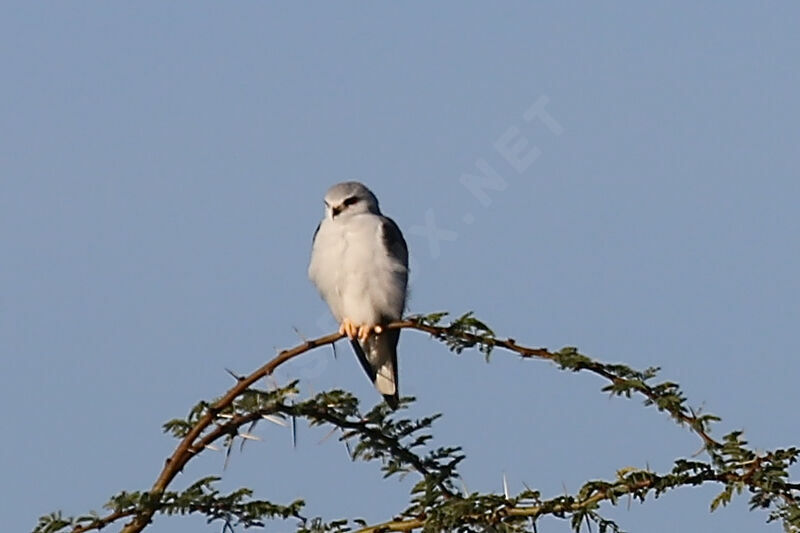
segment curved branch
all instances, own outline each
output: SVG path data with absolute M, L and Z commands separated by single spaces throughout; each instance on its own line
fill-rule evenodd
M 659 474 L 643 471 L 636 471 L 614 482 L 599 482 L 603 487 L 587 491 L 586 495 L 561 496 L 533 504 L 518 505 L 511 499 L 488 512 L 460 517 L 464 522 L 481 525 L 487 527 L 495 526 L 505 521 L 522 518 L 535 520 L 545 515 L 564 518 L 580 513 L 592 512 L 602 501 L 615 501 L 621 497 L 629 495 L 643 501 L 649 492 L 654 492 L 658 495 L 669 490 L 687 486 L 697 486 L 710 483 L 730 484 L 741 483 L 748 486 L 752 472 L 741 474 L 722 473 L 709 470 L 690 475 Z M 393 519 L 392 520 L 358 529 L 356 533 L 377 533 L 389 531 L 407 532 L 432 526 L 426 518 Z
M 547 360 L 555 362 L 559 354 L 544 348 L 537 348 L 520 345 L 513 338 L 501 339 L 491 338 L 467 332 L 458 332 L 458 337 L 475 345 L 482 345 L 491 348 L 498 347 L 515 353 L 524 358 L 534 358 Z M 395 322 L 387 327 L 393 327 L 414 329 L 428 333 L 439 340 L 445 341 L 453 332 L 451 327 L 427 325 L 418 321 L 407 321 Z M 703 441 L 705 445 L 711 448 L 720 448 L 722 444 L 714 439 L 703 429 L 697 425 L 699 418 L 695 415 L 678 411 L 669 413 L 681 422 L 687 424 Z M 575 370 L 586 370 L 606 379 L 613 384 L 623 384 L 623 379 L 608 370 L 605 364 L 586 359 L 588 360 L 576 364 Z M 638 392 L 651 402 L 655 402 L 660 395 L 651 387 L 645 384 L 637 388 Z
M 582 356 L 566 365 L 563 360 L 563 352 L 554 352 L 544 348 L 529 347 L 518 344 L 513 338 L 497 339 L 492 332 L 474 320 L 465 326 L 462 320 L 470 315 L 466 315 L 449 326 L 441 326 L 425 318 L 416 318 L 397 321 L 387 325 L 386 329 L 412 329 L 427 333 L 458 351 L 466 347 L 478 347 L 487 355 L 493 348 L 500 348 L 517 354 L 522 357 L 548 360 L 559 365 L 561 369 L 567 369 L 575 371 L 586 370 L 608 380 L 612 386 L 623 387 L 629 396 L 631 391 L 639 393 L 649 402 L 657 405 L 660 410 L 665 410 L 680 423 L 686 423 L 701 439 L 709 452 L 722 449 L 725 444 L 712 438 L 706 430 L 707 418 L 699 417 L 695 413 L 679 404 L 664 405 L 658 403 L 664 394 L 656 387 L 649 385 L 640 378 L 633 386 L 629 375 L 619 372 L 619 366 L 604 364 Z M 342 338 L 343 334 L 336 333 L 309 340 L 290 349 L 281 351 L 275 358 L 245 377 L 239 378 L 236 384 L 221 398 L 208 407 L 196 423 L 189 429 L 165 464 L 149 492 L 152 501 L 158 502 L 169 485 L 192 457 L 204 449 L 206 445 L 230 432 L 233 426 L 221 425 L 205 435 L 202 434 L 218 419 L 218 415 L 233 405 L 234 401 L 259 380 L 271 374 L 281 365 L 302 354 L 319 347 L 332 344 Z M 133 515 L 133 520 L 124 526 L 122 533 L 138 533 L 148 525 L 159 508 L 155 505 L 132 513 L 116 511 L 91 523 L 75 526 L 71 533 L 82 533 L 101 528 L 119 519 Z M 385 523 L 382 528 L 393 529 L 397 526 L 405 530 L 417 522 Z M 255 420 L 254 418 L 236 419 L 236 427 Z M 424 465 L 414 465 L 419 472 L 426 476 Z

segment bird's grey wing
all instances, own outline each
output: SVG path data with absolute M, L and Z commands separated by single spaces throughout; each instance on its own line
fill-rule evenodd
M 370 363 L 358 339 L 352 339 L 350 342 L 359 362 L 371 381 L 374 383 L 376 377 L 375 370 Z
M 359 362 L 369 378 L 382 394 L 387 404 L 393 409 L 397 409 L 399 402 L 397 347 L 400 331 L 396 329 L 384 330 L 381 334 L 372 335 L 365 341 L 351 340 L 351 344 Z
M 321 228 L 322 222 L 320 222 L 316 228 L 313 235 L 311 245 L 311 254 L 308 270 L 309 277 L 316 287 L 321 290 L 317 277 L 319 268 L 318 261 L 319 256 L 318 251 L 315 246 L 318 234 Z
M 394 394 L 384 394 L 385 401 L 393 409 L 397 409 L 399 402 L 399 389 L 397 347 L 400 333 L 400 329 L 391 329 L 384 332 L 374 340 L 378 345 L 377 349 L 383 353 L 388 355 L 388 360 L 391 361 L 391 371 L 393 375 Z
M 407 268 L 408 266 L 408 250 L 406 242 L 397 224 L 390 218 L 381 215 L 381 227 L 383 242 L 388 254 L 397 260 Z
M 352 344 L 360 363 L 372 381 L 383 394 L 385 400 L 391 408 L 397 409 L 399 400 L 397 349 L 400 331 L 396 329 L 384 331 L 380 334 L 370 336 L 364 343 L 353 340 Z M 380 216 L 382 244 L 388 256 L 392 258 L 404 267 L 395 271 L 396 281 L 402 286 L 403 300 L 401 304 L 400 314 L 405 303 L 405 295 L 408 277 L 408 250 L 406 242 L 397 224 L 391 218 Z M 380 322 L 387 323 L 401 316 L 382 316 Z
M 317 234 L 319 233 L 322 222 L 319 222 L 314 232 L 312 239 L 312 248 L 313 246 L 313 245 L 316 240 Z

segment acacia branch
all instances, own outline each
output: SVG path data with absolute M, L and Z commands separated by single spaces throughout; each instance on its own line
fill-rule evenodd
M 601 502 L 606 501 L 614 502 L 621 497 L 629 495 L 643 502 L 649 493 L 653 493 L 657 496 L 669 490 L 687 486 L 697 486 L 710 483 L 750 486 L 753 470 L 739 474 L 720 472 L 709 469 L 691 475 L 659 474 L 638 470 L 622 476 L 614 482 L 590 482 L 575 496 L 561 496 L 532 504 L 518 504 L 522 497 L 509 500 L 483 509 L 479 513 L 458 517 L 464 523 L 491 527 L 503 523 L 519 522 L 520 518 L 535 520 L 546 515 L 562 518 L 579 516 L 578 523 L 586 516 L 592 514 Z M 426 516 L 389 521 L 361 528 L 355 533 L 377 533 L 389 531 L 397 531 L 404 532 L 431 527 L 430 519 Z M 434 528 L 442 529 L 440 524 L 433 524 Z
M 341 429 L 350 429 L 381 443 L 396 457 L 401 459 L 410 465 L 424 478 L 435 475 L 425 464 L 421 458 L 406 447 L 397 439 L 386 435 L 377 429 L 370 426 L 366 420 L 350 420 L 330 409 L 326 409 L 316 405 L 288 405 L 281 403 L 277 403 L 272 407 L 240 415 L 235 415 L 227 422 L 216 427 L 201 438 L 197 444 L 189 448 L 189 453 L 198 453 L 226 435 L 235 435 L 241 427 L 252 423 L 266 416 L 279 413 L 290 416 L 297 416 L 326 422 Z M 453 493 L 442 480 L 437 480 L 437 485 L 445 497 L 453 497 Z
M 473 345 L 484 346 L 490 348 L 501 348 L 519 355 L 524 358 L 542 359 L 556 362 L 560 354 L 544 348 L 523 346 L 519 344 L 513 338 L 499 339 L 459 330 L 455 335 Z M 438 340 L 445 341 L 454 334 L 452 326 L 440 326 L 430 325 L 417 321 L 404 321 L 393 323 L 387 327 L 407 328 L 414 329 L 428 333 Z M 608 365 L 585 358 L 575 363 L 572 370 L 576 371 L 585 370 L 604 378 L 615 385 L 623 385 L 625 380 L 608 370 Z M 702 426 L 698 425 L 699 417 L 680 411 L 674 411 L 669 413 L 680 422 L 688 425 L 702 440 L 708 448 L 719 448 L 722 444 L 711 437 Z M 659 396 L 652 386 L 645 384 L 639 384 L 635 389 L 647 399 L 655 403 Z
M 679 402 L 663 402 L 666 392 L 676 392 L 677 386 L 670 383 L 651 385 L 645 382 L 655 373 L 637 373 L 625 367 L 600 363 L 579 354 L 573 349 L 554 352 L 547 349 L 520 345 L 513 338 L 497 339 L 492 331 L 468 314 L 446 326 L 438 325 L 441 315 L 430 317 L 417 317 L 385 325 L 387 329 L 412 329 L 427 333 L 459 353 L 464 348 L 476 347 L 488 355 L 494 348 L 500 348 L 523 357 L 549 360 L 564 370 L 578 371 L 585 370 L 606 379 L 612 392 L 630 397 L 632 392 L 640 394 L 650 403 L 667 412 L 679 423 L 688 425 L 701 439 L 712 457 L 721 461 L 726 444 L 712 438 L 707 431 L 707 424 L 715 418 L 708 415 L 700 416 L 684 406 L 681 397 L 675 395 Z M 282 351 L 273 359 L 247 376 L 238 378 L 236 383 L 222 398 L 207 406 L 199 418 L 187 432 L 166 462 L 148 494 L 151 504 L 137 509 L 116 510 L 108 515 L 73 527 L 72 533 L 81 533 L 102 528 L 118 520 L 133 516 L 133 520 L 124 526 L 122 533 L 139 533 L 149 524 L 162 503 L 161 499 L 169 485 L 192 457 L 219 438 L 235 434 L 242 425 L 254 422 L 267 411 L 238 414 L 224 424 L 219 423 L 219 415 L 231 409 L 235 401 L 248 391 L 257 381 L 270 375 L 281 365 L 296 357 L 316 348 L 334 343 L 344 336 L 338 333 L 332 333 Z M 415 454 L 404 455 L 403 448 L 390 443 L 389 447 L 393 455 L 399 456 L 426 478 L 431 474 Z M 328 418 L 318 412 L 317 417 L 339 426 L 363 432 L 368 428 L 346 419 Z M 380 526 L 384 528 L 415 529 L 417 521 L 391 523 Z M 616 492 L 596 492 L 584 504 L 615 497 Z M 276 401 L 274 412 L 291 413 L 291 407 Z M 535 516 L 537 507 L 532 506 L 514 512 Z M 784 492 L 781 496 L 789 503 L 796 503 L 796 496 Z M 445 496 L 454 496 L 439 479 L 440 489 Z M 784 484 L 784 491 L 796 490 L 797 486 Z M 758 473 L 761 469 L 759 464 L 753 472 Z M 207 432 L 214 423 L 217 427 Z M 703 481 L 721 481 L 709 478 Z
M 325 421 L 339 428 L 354 430 L 359 433 L 380 442 L 397 457 L 409 464 L 424 478 L 435 477 L 437 485 L 446 499 L 454 497 L 453 493 L 439 476 L 433 473 L 424 463 L 422 459 L 400 443 L 398 439 L 388 437 L 380 431 L 372 427 L 364 420 L 354 421 L 338 416 L 330 410 L 314 409 L 310 416 Z M 290 407 L 282 412 L 289 414 L 301 414 L 309 417 L 302 407 L 298 412 L 297 408 Z
M 245 391 L 259 380 L 273 373 L 276 368 L 295 357 L 318 347 L 331 344 L 342 338 L 343 334 L 335 333 L 312 340 L 307 341 L 300 345 L 280 352 L 276 357 L 246 377 L 237 380 L 236 384 L 221 398 L 214 403 L 183 439 L 172 454 L 166 461 L 165 465 L 151 489 L 151 493 L 156 495 L 162 493 L 190 459 L 195 455 L 194 442 L 214 421 L 218 413 L 227 408 Z M 157 510 L 153 509 L 138 515 L 128 524 L 123 528 L 122 533 L 138 533 L 143 530 L 151 520 Z M 83 533 L 79 529 L 74 533 Z

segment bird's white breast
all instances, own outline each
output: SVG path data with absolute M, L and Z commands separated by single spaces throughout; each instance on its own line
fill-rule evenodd
M 405 302 L 405 266 L 387 253 L 382 240 L 381 218 L 373 214 L 365 213 L 342 220 L 325 219 L 321 224 L 313 245 L 309 276 L 318 288 L 338 321 L 347 318 L 358 324 L 370 325 L 379 323 L 384 319 L 401 318 Z

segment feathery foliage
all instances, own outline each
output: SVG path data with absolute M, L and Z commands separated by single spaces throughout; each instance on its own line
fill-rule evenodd
M 417 419 L 402 418 L 402 409 L 415 400 L 403 398 L 400 411 L 393 412 L 383 403 L 363 413 L 356 398 L 345 390 L 324 391 L 301 402 L 297 382 L 269 390 L 256 388 L 254 384 L 284 362 L 317 347 L 335 342 L 342 336 L 334 333 L 280 353 L 275 359 L 247 376 L 235 376 L 238 383 L 219 399 L 194 405 L 186 417 L 167 421 L 162 429 L 180 441 L 150 491 L 119 492 L 105 504 L 106 515 L 94 512 L 71 518 L 57 512 L 41 517 L 33 533 L 84 533 L 119 523 L 125 533 L 144 530 L 155 515 L 201 514 L 210 522 L 220 522 L 224 533 L 238 528 L 263 527 L 269 520 L 293 520 L 297 532 L 402 531 L 535 531 L 538 518 L 548 515 L 566 520 L 576 533 L 585 524 L 595 524 L 599 532 L 621 532 L 620 526 L 600 514 L 604 505 L 616 505 L 624 495 L 644 503 L 648 496 L 655 498 L 670 490 L 705 484 L 719 485 L 720 492 L 710 503 L 711 512 L 729 503 L 735 495 L 748 491 L 751 510 L 766 510 L 768 522 L 780 520 L 788 533 L 800 533 L 800 483 L 790 481 L 789 467 L 799 460 L 800 449 L 792 447 L 756 453 L 736 430 L 719 439 L 712 437 L 712 424 L 720 418 L 692 408 L 677 383 L 657 381 L 658 367 L 639 371 L 620 364 L 609 364 L 592 359 L 570 346 L 557 351 L 519 345 L 513 338 L 501 339 L 484 323 L 468 312 L 445 325 L 446 313 L 436 313 L 390 324 L 389 328 L 410 328 L 429 333 L 456 354 L 474 348 L 488 359 L 498 347 L 526 358 L 549 360 L 562 371 L 593 373 L 607 381 L 602 391 L 625 398 L 641 397 L 645 406 L 653 406 L 696 434 L 702 442 L 705 460 L 678 458 L 670 471 L 659 473 L 648 469 L 622 468 L 613 479 L 586 481 L 575 494 L 543 498 L 540 492 L 529 488 L 517 495 L 461 492 L 457 468 L 465 458 L 459 446 L 432 446 L 432 428 L 439 414 Z M 303 517 L 304 502 L 300 500 L 283 505 L 253 498 L 253 491 L 245 487 L 223 495 L 215 486 L 218 476 L 203 477 L 181 492 L 166 490 L 185 464 L 200 452 L 223 444 L 229 457 L 233 446 L 257 438 L 253 432 L 262 420 L 285 424 L 304 419 L 312 426 L 329 426 L 337 432 L 354 460 L 378 462 L 384 477 L 414 475 L 418 478 L 405 505 L 400 504 L 393 520 L 371 526 L 359 518 L 325 521 L 322 517 Z

